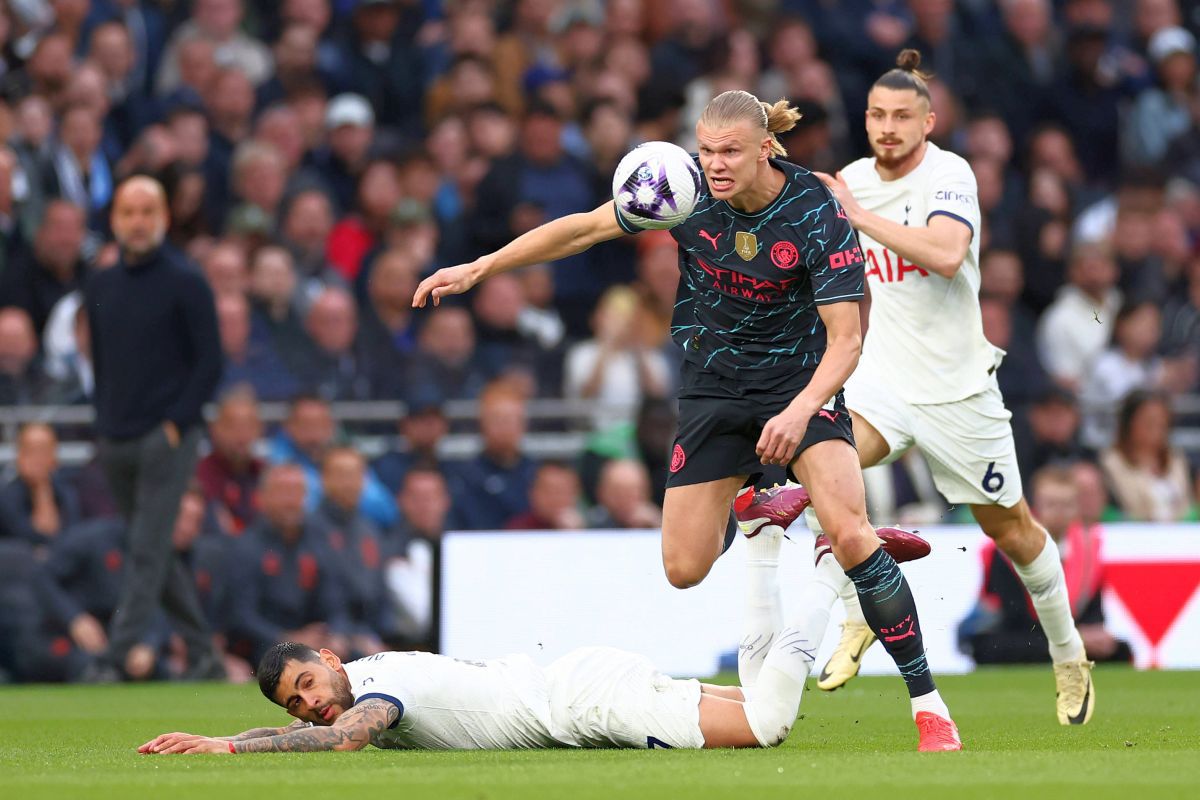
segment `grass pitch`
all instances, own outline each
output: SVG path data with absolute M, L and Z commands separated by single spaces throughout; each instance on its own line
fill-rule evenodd
M 215 756 L 138 756 L 136 746 L 162 732 L 178 730 L 222 736 L 256 726 L 286 724 L 288 718 L 262 698 L 255 687 L 204 684 L 94 687 L 7 687 L 0 690 L 0 782 L 5 798 L 277 798 L 291 795 L 498 799 L 677 798 L 948 798 L 1122 798 L 1200 798 L 1200 672 L 1137 673 L 1127 669 L 1097 670 L 1097 714 L 1086 728 L 1061 728 L 1053 716 L 1053 677 L 1048 667 L 983 671 L 939 680 L 939 687 L 952 706 L 968 750 L 958 754 L 919 754 L 900 678 L 861 678 L 829 696 L 810 687 L 789 740 L 777 750 L 709 751 L 576 751 L 429 753 L 368 750 L 352 753 Z

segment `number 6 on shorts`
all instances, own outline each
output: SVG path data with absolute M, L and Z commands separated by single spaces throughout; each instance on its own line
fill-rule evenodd
M 983 477 L 981 484 L 984 491 L 993 494 L 997 493 L 1004 487 L 1005 479 L 1002 473 L 995 471 L 995 461 L 991 461 L 988 465 L 987 469 Z

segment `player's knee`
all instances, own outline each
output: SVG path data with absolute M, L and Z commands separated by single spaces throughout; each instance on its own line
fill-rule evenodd
M 664 561 L 664 569 L 669 583 L 674 587 L 680 589 L 690 588 L 702 582 L 711 568 L 711 563 L 703 560 L 685 556 L 665 556 Z

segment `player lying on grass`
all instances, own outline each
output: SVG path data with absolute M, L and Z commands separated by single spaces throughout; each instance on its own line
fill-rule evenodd
M 258 678 L 262 693 L 298 720 L 287 727 L 253 729 L 231 737 L 209 737 L 183 733 L 165 733 L 139 747 L 141 753 L 223 753 L 357 750 L 371 744 L 384 749 L 525 749 L 571 747 L 671 748 L 766 747 L 781 744 L 789 734 L 837 592 L 830 581 L 815 580 L 806 585 L 796 623 L 779 631 L 752 677 L 755 689 L 717 686 L 667 677 L 642 656 L 610 648 L 581 648 L 542 668 L 524 655 L 485 661 L 468 661 L 422 652 L 386 652 L 344 664 L 331 650 L 316 651 L 292 641 L 275 645 L 259 663 Z M 884 548 L 900 562 L 927 554 L 928 545 L 916 535 L 884 528 L 878 533 Z M 782 537 L 782 529 L 771 525 L 758 535 Z M 764 576 L 749 576 L 758 583 Z

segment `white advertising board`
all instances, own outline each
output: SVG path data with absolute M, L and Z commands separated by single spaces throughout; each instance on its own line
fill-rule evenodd
M 521 651 L 544 665 L 577 646 L 609 645 L 644 654 L 665 671 L 676 676 L 704 676 L 716 673 L 721 655 L 734 650 L 739 640 L 743 606 L 743 552 L 740 538 L 699 586 L 682 591 L 669 586 L 662 571 L 658 531 L 515 532 L 451 533 L 443 541 L 441 650 L 454 657 L 488 658 Z M 1200 526 L 1128 525 L 1107 526 L 1104 543 L 1107 583 L 1104 599 L 1110 631 L 1131 643 L 1139 667 L 1200 668 Z M 977 600 L 982 576 L 981 549 L 987 540 L 974 526 L 942 526 L 920 531 L 934 546 L 929 558 L 903 565 L 919 606 L 928 658 L 935 673 L 965 672 L 973 668 L 972 661 L 957 650 L 954 631 Z M 811 573 L 811 536 L 800 529 L 782 550 L 781 578 L 785 617 Z M 896 671 L 883 649 L 877 645 L 864 657 L 863 672 L 887 675 Z M 818 663 L 822 663 L 835 646 L 842 614 L 839 604 L 834 610 Z

